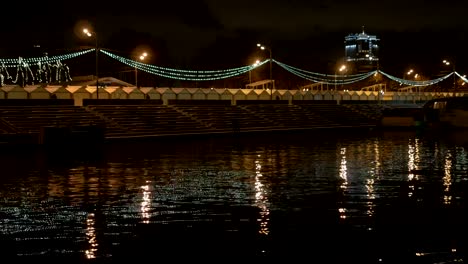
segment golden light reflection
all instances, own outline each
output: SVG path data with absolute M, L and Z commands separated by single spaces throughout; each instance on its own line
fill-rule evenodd
M 341 148 L 340 153 L 341 157 L 339 171 L 339 175 L 342 180 L 343 180 L 341 186 L 339 186 L 343 189 L 346 189 L 348 184 L 347 177 L 347 165 L 346 152 L 346 148 Z
M 342 182 L 340 186 L 340 187 L 344 192 L 347 188 L 348 184 L 347 165 L 346 152 L 346 148 L 341 148 L 340 151 L 341 158 L 340 161 L 339 171 L 339 175 L 342 180 Z M 346 208 L 342 207 L 338 209 L 339 214 L 341 219 L 345 219 L 347 217 L 346 214 Z
M 94 217 L 95 217 L 94 213 L 89 213 L 87 217 L 87 221 L 86 222 L 87 226 L 86 231 L 86 237 L 89 245 L 89 249 L 85 251 L 86 258 L 91 259 L 97 258 L 96 257 L 96 253 L 98 246 L 97 240 L 96 238 L 95 221 Z
M 367 215 L 371 216 L 374 214 L 375 200 L 376 199 L 374 187 L 375 185 L 375 179 L 379 179 L 379 173 L 381 165 L 380 160 L 379 142 L 376 141 L 374 144 L 374 152 L 375 156 L 374 163 L 374 168 L 371 172 L 371 178 L 367 179 L 366 183 L 367 203 L 368 208 L 367 211 Z
M 260 226 L 259 233 L 265 235 L 269 235 L 269 218 L 270 212 L 268 204 L 268 195 L 263 183 L 260 181 L 263 176 L 261 172 L 262 166 L 260 160 L 255 160 L 255 194 L 256 206 L 260 208 L 260 218 L 258 219 Z M 257 156 L 260 158 L 260 155 Z
M 450 204 L 452 199 L 452 195 L 449 195 L 452 182 L 451 167 L 452 169 L 452 155 L 449 151 L 445 157 L 444 172 L 443 182 L 444 190 L 444 204 Z
M 415 188 L 414 183 L 413 181 L 418 180 L 418 175 L 413 173 L 415 172 L 414 171 L 419 169 L 418 165 L 420 160 L 419 147 L 419 141 L 420 140 L 416 139 L 414 145 L 411 144 L 411 141 L 408 145 L 408 168 L 409 172 L 408 177 L 408 181 L 410 182 L 408 196 L 411 197 L 413 196 Z
M 141 188 L 143 191 L 143 195 L 141 204 L 140 208 L 142 216 L 142 222 L 147 224 L 148 222 L 149 224 L 150 216 L 150 212 L 149 214 L 150 206 L 150 194 L 151 194 L 149 185 L 143 185 L 145 186 L 141 186 Z
M 374 179 L 367 179 L 366 187 L 367 191 L 367 200 L 368 198 L 367 204 L 368 206 L 367 215 L 372 216 L 374 213 L 374 202 L 375 198 L 374 189 Z

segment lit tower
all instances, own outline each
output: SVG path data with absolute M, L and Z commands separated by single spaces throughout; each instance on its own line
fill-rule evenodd
M 352 64 L 354 69 L 358 72 L 366 72 L 377 69 L 379 61 L 378 54 L 379 48 L 378 43 L 379 39 L 374 35 L 369 35 L 364 32 L 364 27 L 362 33 L 352 34 L 345 37 L 345 59 L 348 64 Z

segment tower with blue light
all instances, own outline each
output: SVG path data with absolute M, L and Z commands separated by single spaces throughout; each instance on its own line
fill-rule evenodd
M 361 33 L 351 34 L 345 37 L 345 60 L 347 64 L 352 64 L 354 69 L 359 72 L 363 72 L 373 70 L 377 68 L 379 63 L 379 59 L 378 55 L 379 51 L 379 44 L 378 46 L 379 39 L 374 35 L 370 35 L 364 32 L 364 26 Z

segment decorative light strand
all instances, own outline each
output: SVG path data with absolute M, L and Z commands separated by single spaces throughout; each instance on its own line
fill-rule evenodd
M 375 74 L 378 71 L 373 71 L 366 73 L 361 76 L 358 77 L 346 78 L 346 76 L 334 75 L 328 75 L 328 76 L 333 78 L 321 78 L 313 76 L 307 75 L 303 73 L 293 69 L 283 65 L 286 65 L 284 64 L 277 64 L 279 65 L 286 70 L 294 74 L 307 80 L 324 84 L 334 85 L 339 84 L 349 84 L 361 81 L 366 79 Z M 339 79 L 335 77 L 340 77 L 340 79 Z M 323 75 L 323 76 L 327 76 L 327 75 Z
M 392 76 L 384 72 L 380 71 L 377 71 L 380 73 L 394 81 L 410 86 L 426 86 L 433 85 L 442 81 L 451 76 L 454 72 L 448 74 L 439 78 L 431 80 L 421 81 L 414 81 L 402 79 L 394 76 Z
M 285 64 L 277 61 L 275 61 L 278 65 L 290 72 L 298 76 L 311 81 L 326 84 L 348 84 L 363 80 L 371 76 L 376 73 L 380 73 L 392 80 L 406 85 L 413 86 L 427 86 L 435 84 L 440 82 L 451 76 L 454 72 L 442 77 L 433 80 L 417 81 L 407 80 L 396 77 L 386 73 L 379 70 L 361 74 L 354 75 L 360 77 L 351 78 L 347 78 L 352 75 L 330 75 L 315 73 L 299 69 Z M 465 81 L 468 81 L 468 79 L 465 78 L 456 73 L 455 73 Z M 329 78 L 320 78 L 313 75 L 323 76 Z
M 270 60 L 267 60 L 255 66 L 253 65 L 246 66 L 235 68 L 220 70 L 187 70 L 179 69 L 164 67 L 148 64 L 141 62 L 125 58 L 104 50 L 101 50 L 103 53 L 115 59 L 124 60 L 129 64 L 133 64 L 131 66 L 135 67 L 142 66 L 146 67 L 150 69 L 154 69 L 158 71 L 165 72 L 172 72 L 189 73 L 198 75 L 203 74 L 211 74 L 222 73 L 247 70 L 248 71 L 261 65 L 269 61 Z
M 27 58 L 7 59 L 0 59 L 0 64 L 2 64 L 4 68 L 5 67 L 15 68 L 20 62 L 24 62 L 30 64 L 37 64 L 38 62 L 43 63 L 49 63 L 57 61 L 61 61 L 77 57 L 86 54 L 95 50 L 96 49 L 89 49 L 87 50 L 81 51 L 67 54 L 51 56 L 52 57 L 45 56 L 41 57 Z
M 110 57 L 119 61 L 120 62 L 151 74 L 162 76 L 168 78 L 176 79 L 180 80 L 197 81 L 206 81 L 224 79 L 243 74 L 268 62 L 270 60 L 266 60 L 256 65 L 253 65 L 230 69 L 225 70 L 209 71 L 202 71 L 180 70 L 160 67 L 139 62 L 116 55 L 106 51 L 102 50 L 102 52 Z
M 458 76 L 458 77 L 462 79 L 463 82 L 468 83 L 468 79 L 464 76 L 461 75 L 457 72 L 454 73 Z
M 280 62 L 275 60 L 272 60 L 276 63 L 284 68 L 285 67 L 292 69 L 298 72 L 301 72 L 312 75 L 324 76 L 329 77 L 329 76 L 334 77 L 338 77 L 342 76 L 346 77 L 361 76 L 367 75 L 369 73 L 364 73 L 348 75 L 341 75 L 335 74 L 331 75 L 329 74 L 325 74 L 313 72 L 308 71 L 291 66 Z

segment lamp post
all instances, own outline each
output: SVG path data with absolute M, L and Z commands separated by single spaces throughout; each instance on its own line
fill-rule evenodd
M 456 78 L 455 69 L 455 65 L 456 64 L 452 63 L 453 74 L 453 88 L 455 92 L 456 86 Z M 443 63 L 448 66 L 451 64 L 451 62 L 447 60 L 443 60 Z
M 137 65 L 135 62 L 135 85 L 138 89 L 138 72 Z M 144 53 L 143 53 L 139 56 L 139 60 L 142 61 L 146 58 L 147 54 L 145 51 Z
M 252 69 L 255 68 L 260 62 L 259 60 L 255 60 L 257 61 L 253 64 L 252 65 L 253 68 L 251 68 L 251 70 L 249 70 L 249 84 L 253 83 L 252 82 L 251 74 Z
M 267 47 L 261 44 L 257 44 L 257 48 L 258 47 L 262 50 L 268 50 L 269 52 L 269 61 L 270 69 L 270 73 L 269 77 L 271 82 L 272 82 L 272 89 L 274 88 L 274 84 L 272 76 L 272 52 L 271 48 L 267 48 Z
M 335 86 L 334 89 L 336 92 L 337 84 L 337 72 L 335 69 L 334 80 L 335 78 L 334 85 Z M 346 71 L 347 69 L 346 65 L 343 64 L 343 66 L 342 64 L 338 70 L 340 72 Z
M 407 75 L 411 75 L 414 71 L 415 70 L 411 69 L 405 74 Z
M 95 50 L 96 56 L 95 60 L 96 80 L 96 98 L 99 99 L 99 87 L 98 62 L 99 49 L 98 44 L 98 38 L 96 33 L 88 30 L 89 29 L 85 28 L 83 29 L 83 33 L 89 37 L 90 37 L 94 36 L 95 40 Z
M 343 64 L 339 69 L 339 72 L 343 72 L 343 73 L 347 71 L 347 69 L 346 65 Z M 342 81 L 341 88 L 342 90 L 343 87 L 343 83 Z M 336 91 L 336 88 L 335 89 Z

